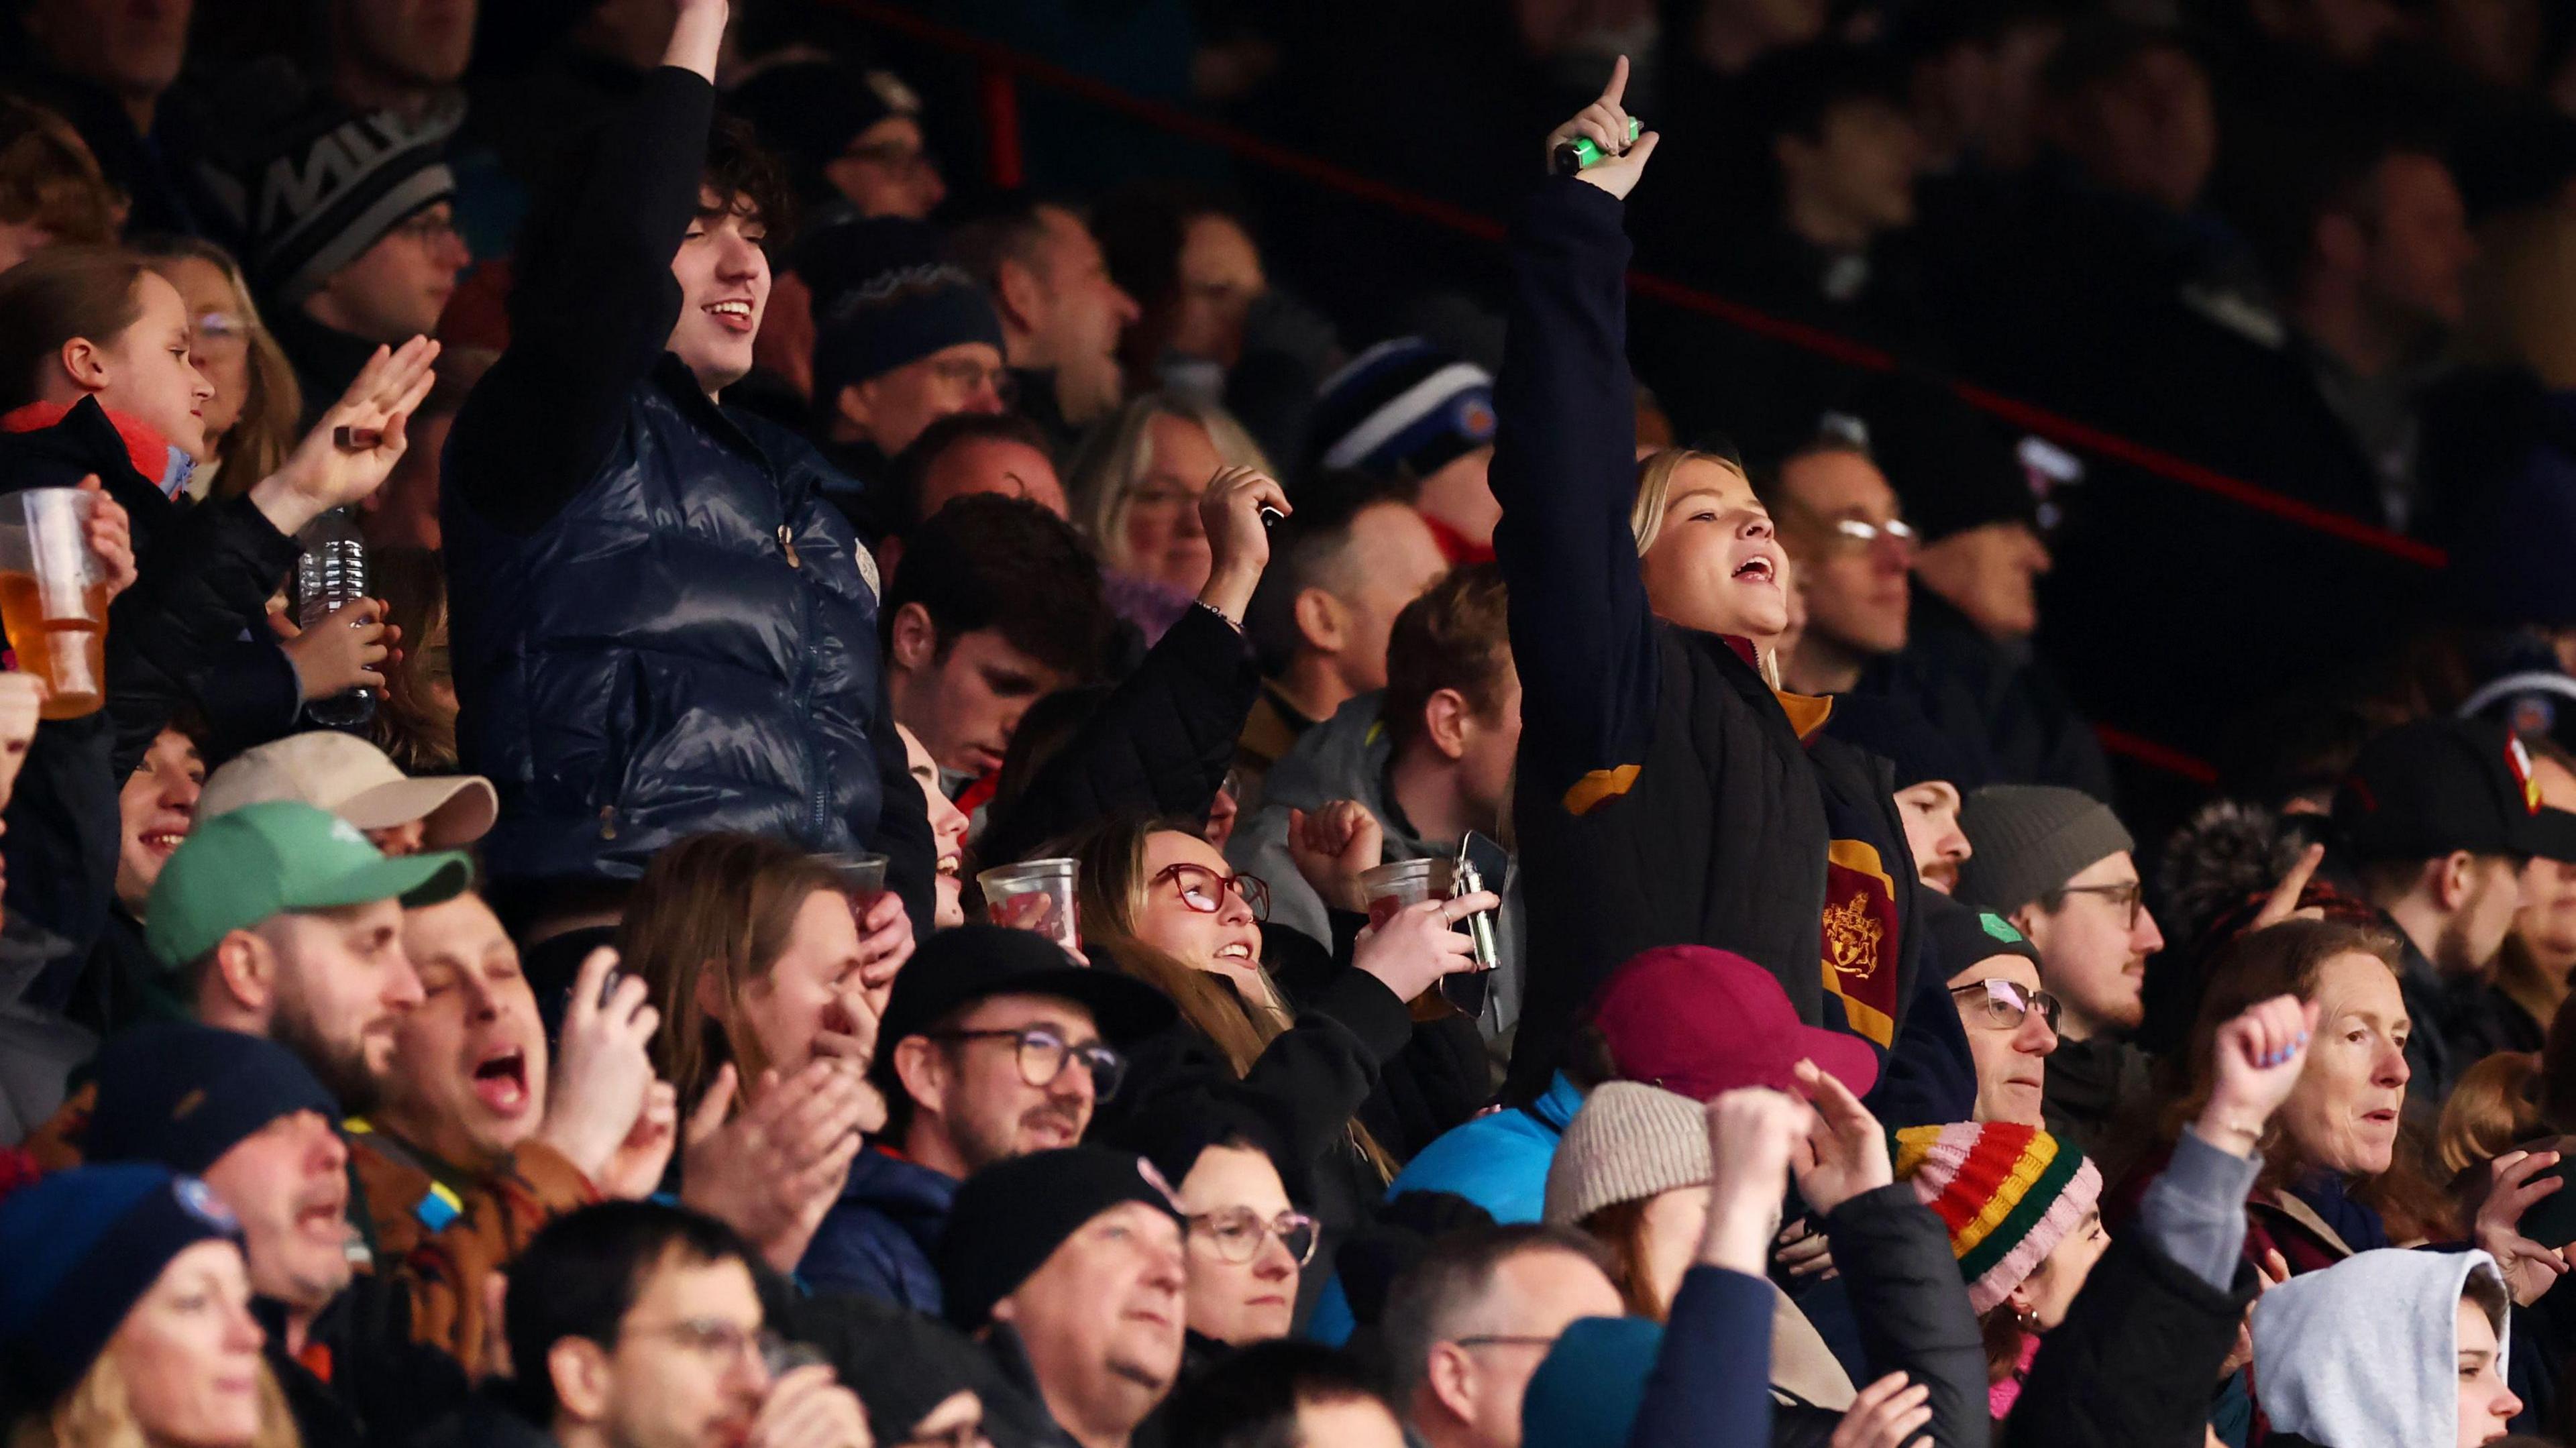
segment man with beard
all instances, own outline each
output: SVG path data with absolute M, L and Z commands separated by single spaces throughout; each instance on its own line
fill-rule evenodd
M 346 1116 L 361 1139 L 382 1100 L 403 1024 L 423 1002 L 422 980 L 402 948 L 403 907 L 449 902 L 464 892 L 471 870 L 462 854 L 437 853 L 387 860 L 353 826 L 306 804 L 278 801 L 246 806 L 202 822 L 164 866 L 148 900 L 146 942 L 173 979 L 169 989 L 206 1027 L 279 1045 L 324 1085 L 327 1125 Z M 506 1175 L 380 1203 L 341 1190 L 334 1200 L 363 1255 L 398 1263 L 409 1294 L 387 1331 L 431 1344 L 467 1365 L 478 1363 L 483 1344 L 482 1284 L 546 1219 L 595 1199 L 599 1190 L 564 1151 L 533 1141 L 520 1147 Z M 95 1117 L 106 1114 L 103 1083 L 78 1095 L 28 1145 L 49 1170 L 99 1150 Z M 578 1087 L 568 1118 L 624 1115 L 616 1139 L 650 1126 L 643 1087 L 609 1080 Z M 379 1238 L 377 1208 L 411 1212 L 420 1230 Z M 349 1150 L 333 1132 L 334 1179 L 345 1177 Z M 374 1178 L 363 1168 L 357 1176 L 362 1193 Z M 138 1031 L 172 1029 L 160 1021 Z
M 2534 858 L 2576 862 L 2576 814 L 2546 808 L 2525 747 L 2502 726 L 2480 721 L 2433 719 L 2393 728 L 2367 744 L 2335 796 L 2332 812 L 2357 864 L 2362 893 L 2405 946 L 2399 977 L 2414 1030 L 2407 1043 L 2409 1111 L 2436 1110 L 2460 1075 L 2481 1053 L 2475 1017 L 2522 899 L 2524 868 Z
M 1960 819 L 1974 852 L 1961 864 L 1955 897 L 1970 908 L 2000 915 L 2038 950 L 2040 984 L 2060 1002 L 2057 1049 L 2048 1059 L 2043 1108 L 2048 1130 L 2090 1151 L 2099 1133 L 2147 1088 L 2145 1055 L 2125 1038 L 2142 1023 L 2145 959 L 2163 947 L 2164 940 L 2145 902 L 2131 835 L 2106 806 L 2078 791 L 2052 786 L 1992 785 L 1968 794 Z
M 1174 1006 L 1150 987 L 1112 971 L 1086 968 L 1046 937 L 1025 931 L 970 924 L 933 935 L 896 979 L 880 1025 L 871 1074 L 888 1101 L 888 1129 L 852 1163 L 842 1197 L 825 1217 L 797 1271 L 812 1288 L 860 1293 L 931 1314 L 942 1310 L 941 1282 L 932 1261 L 962 1181 L 998 1161 L 1080 1142 L 1097 1104 L 1114 1094 L 1128 1063 L 1115 1047 L 1159 1030 L 1175 1018 Z
M 179 995 L 205 1024 L 275 1040 L 303 1060 L 350 1115 L 374 1109 L 393 1050 L 398 1018 L 423 1000 L 420 981 L 400 946 L 401 909 L 454 897 L 468 886 L 472 869 L 465 855 L 447 851 L 388 861 L 355 827 L 307 804 L 278 801 L 252 805 L 203 821 L 167 862 L 148 899 L 146 941 L 156 958 L 180 976 Z
M 429 1344 L 412 1341 L 412 1284 L 402 1273 L 353 1271 L 366 1254 L 351 1228 L 347 1149 L 334 1125 L 338 1105 L 305 1064 L 278 1044 L 243 1032 L 184 1022 L 154 1020 L 109 1041 L 97 1061 L 96 1106 L 85 1141 L 97 1161 L 149 1161 L 203 1179 L 241 1222 L 255 1311 L 266 1333 L 265 1355 L 284 1392 L 304 1448 L 350 1448 L 435 1419 L 463 1399 L 466 1383 L 455 1361 Z

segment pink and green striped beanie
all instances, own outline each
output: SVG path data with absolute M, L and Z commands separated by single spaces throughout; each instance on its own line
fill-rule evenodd
M 2074 1147 L 2035 1127 L 2008 1123 L 1961 1123 L 1903 1129 L 1894 1134 L 1894 1171 L 1944 1223 L 1967 1284 L 1972 1308 L 1980 1316 L 2001 1305 L 2098 1203 L 2102 1185 L 2099 1169 Z

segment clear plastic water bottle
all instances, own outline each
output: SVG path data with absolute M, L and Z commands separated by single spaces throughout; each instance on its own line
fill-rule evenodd
M 296 535 L 303 550 L 297 562 L 295 595 L 298 627 L 309 630 L 320 625 L 331 613 L 351 601 L 367 596 L 368 579 L 366 549 L 354 508 L 339 508 L 322 513 Z M 377 705 L 375 690 L 360 686 L 331 697 L 307 702 L 304 713 L 314 722 L 330 728 L 353 729 L 370 722 Z

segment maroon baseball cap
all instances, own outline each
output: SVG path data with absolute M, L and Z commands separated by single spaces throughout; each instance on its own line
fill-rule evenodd
M 1619 966 L 1598 991 L 1588 1018 L 1602 1032 L 1621 1079 L 1646 1082 L 1702 1102 L 1741 1086 L 1767 1086 L 1801 1096 L 1793 1071 L 1800 1059 L 1810 1060 L 1858 1096 L 1866 1095 L 1878 1077 L 1878 1058 L 1872 1047 L 1859 1037 L 1802 1023 L 1777 980 L 1763 967 L 1733 953 L 1705 946 L 1673 945 L 1646 950 Z

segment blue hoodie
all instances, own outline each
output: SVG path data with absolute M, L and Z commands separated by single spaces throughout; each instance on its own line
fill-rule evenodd
M 1546 1093 L 1525 1108 L 1506 1108 L 1471 1119 L 1434 1139 L 1390 1182 L 1386 1200 L 1414 1191 L 1446 1192 L 1460 1196 L 1489 1212 L 1499 1224 L 1534 1222 L 1541 1220 L 1547 1171 L 1560 1137 L 1584 1101 L 1584 1093 L 1561 1071 L 1555 1074 Z M 1356 1326 L 1337 1275 L 1321 1293 L 1305 1334 L 1311 1340 L 1339 1346 Z
M 840 1199 L 829 1209 L 797 1267 L 797 1277 L 809 1290 L 850 1292 L 937 1317 L 942 1311 L 942 1292 L 932 1258 L 961 1182 L 871 1145 L 852 1162 Z

